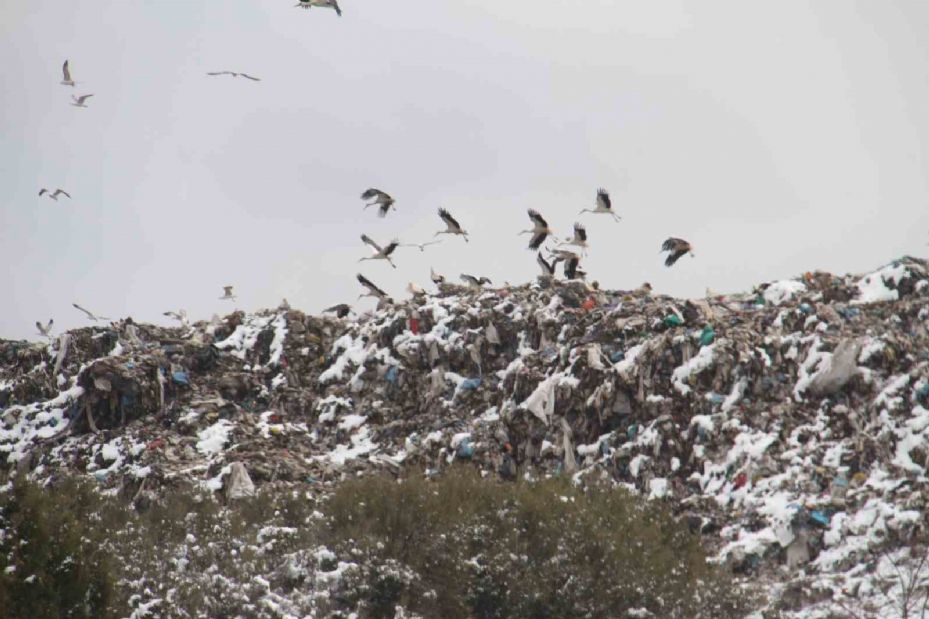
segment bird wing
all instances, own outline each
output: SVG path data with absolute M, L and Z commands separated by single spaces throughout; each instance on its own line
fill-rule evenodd
M 399 245 L 399 241 L 393 240 L 385 247 L 383 251 L 385 256 L 389 256 Z
M 332 306 L 323 310 L 324 313 L 329 312 L 338 312 L 347 307 L 347 305 L 345 304 L 338 304 L 333 306 Z
M 40 322 L 36 321 L 36 326 L 39 332 L 44 335 L 48 333 L 46 330 Z
M 75 303 L 72 303 L 73 307 L 74 307 L 79 310 L 86 314 L 89 318 L 95 320 L 96 316 L 89 311 Z
M 536 234 L 532 237 L 530 242 L 528 248 L 534 250 L 538 250 L 549 234 L 545 232 L 541 232 Z
M 536 225 L 545 228 L 549 227 L 546 220 L 541 216 L 539 212 L 533 209 L 528 209 L 528 214 L 530 218 Z
M 540 251 L 537 254 L 537 262 L 542 269 L 543 269 L 543 273 L 550 275 L 553 274 L 554 268 L 551 264 L 546 261 Z
M 476 285 L 480 285 L 480 283 L 477 278 L 471 275 L 465 274 L 461 274 L 460 279 L 466 282 L 471 283 Z
M 564 274 L 567 279 L 574 279 L 577 272 L 577 268 L 579 264 L 579 257 L 575 255 L 566 261 L 564 267 Z
M 441 207 L 438 211 L 439 215 L 446 223 L 451 229 L 461 230 L 459 223 L 455 220 L 447 210 Z
M 89 95 L 84 95 L 80 96 L 77 100 L 79 104 L 83 104 L 85 100 L 95 95 L 91 94 L 87 94 Z
M 40 196 L 45 195 L 43 194 L 48 193 L 48 190 L 44 188 L 42 188 L 38 194 Z
M 218 72 L 207 72 L 207 75 L 214 76 L 230 74 L 230 72 L 228 71 L 220 71 Z
M 255 81 L 261 81 L 260 78 L 254 77 L 244 73 L 241 73 L 240 75 L 250 80 Z
M 662 251 L 675 251 L 684 245 L 687 245 L 687 242 L 682 239 L 673 237 L 670 237 L 664 241 L 662 245 Z
M 232 295 L 233 287 L 235 286 L 223 286 L 223 289 L 226 296 L 230 296 Z
M 664 264 L 668 267 L 672 266 L 678 259 L 687 253 L 687 249 L 682 249 L 678 248 L 671 252 L 667 257 Z
M 597 206 L 611 211 L 611 200 L 609 195 L 607 191 L 603 188 L 599 188 L 597 192 L 596 202 Z
M 54 195 L 62 194 L 69 198 L 70 199 L 71 198 L 70 194 L 60 188 L 55 191 Z
M 372 292 L 378 296 L 387 297 L 386 293 L 362 275 L 358 273 L 357 277 L 358 281 Z
M 384 250 L 376 243 L 369 237 L 365 234 L 361 234 L 361 240 L 365 243 L 372 247 L 378 254 L 383 253 Z
M 71 77 L 69 67 L 69 60 L 66 59 L 63 64 L 63 75 L 64 81 L 71 81 Z
M 585 227 L 579 223 L 574 223 L 574 234 L 575 240 L 583 242 L 587 240 L 587 236 Z
M 361 198 L 366 200 L 381 196 L 386 196 L 387 194 L 375 188 L 369 188 L 361 194 Z
M 387 213 L 391 207 L 393 203 L 392 199 L 388 197 L 386 201 L 381 204 L 378 211 L 378 216 L 382 218 L 386 216 Z
M 332 0 L 332 5 L 335 10 L 337 14 L 337 15 L 341 17 L 342 13 L 342 12 L 338 4 L 337 0 Z

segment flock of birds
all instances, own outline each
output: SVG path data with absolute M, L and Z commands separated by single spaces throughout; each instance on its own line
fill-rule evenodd
M 536 252 L 536 260 L 544 277 L 555 278 L 558 262 L 564 262 L 563 273 L 566 280 L 584 280 L 587 274 L 579 268 L 582 257 L 586 256 L 589 246 L 586 228 L 579 222 L 574 223 L 572 236 L 560 242 L 544 217 L 536 209 L 527 209 L 533 227 L 518 233 L 531 235 L 528 249 Z M 402 244 L 395 239 L 383 245 L 376 242 L 366 234 L 361 234 L 361 241 L 372 249 L 372 254 L 359 261 L 382 260 L 397 268 L 393 258 L 397 249 L 403 247 L 417 247 L 424 252 L 426 247 L 442 242 L 435 239 L 427 242 Z M 396 210 L 394 198 L 380 189 L 369 188 L 360 195 L 365 202 L 364 209 L 376 207 L 380 218 L 386 217 L 391 209 Z M 687 253 L 693 254 L 691 245 L 683 239 L 672 237 L 662 243 L 661 251 L 669 253 L 664 264 L 670 266 Z M 469 234 L 446 208 L 438 208 L 438 214 L 445 225 L 445 229 L 437 231 L 433 237 L 443 235 L 460 236 L 465 242 L 469 242 Z M 577 216 L 588 213 L 609 215 L 618 223 L 621 219 L 613 209 L 609 193 L 602 188 L 597 191 L 594 208 L 581 210 Z M 357 298 L 374 297 L 380 302 L 391 303 L 391 296 L 359 272 L 356 279 L 367 290 Z M 339 17 L 343 14 L 336 0 L 299 0 L 295 7 L 310 9 L 315 7 L 333 9 Z M 260 78 L 241 72 L 224 70 L 207 72 L 208 77 L 226 76 L 258 82 Z M 487 277 L 461 274 L 459 278 L 470 287 L 477 289 L 492 283 Z M 73 79 L 68 58 L 62 65 L 62 85 L 73 87 L 80 83 Z M 71 195 L 62 188 L 52 190 L 44 187 L 37 194 L 57 201 L 61 195 L 71 199 Z M 72 95 L 71 106 L 87 108 L 87 102 L 94 94 Z M 343 317 L 351 311 L 350 306 L 343 303 L 323 310 Z M 35 322 L 40 335 L 50 337 L 54 322 L 51 318 L 46 324 Z M 187 312 L 182 310 L 165 312 L 163 314 L 187 325 Z M 92 321 L 110 320 L 73 303 L 73 307 L 82 312 Z M 232 285 L 223 287 L 224 293 L 220 300 L 236 300 Z M 431 280 L 438 286 L 445 283 L 445 277 L 430 269 Z M 411 282 L 406 289 L 413 295 L 423 294 L 424 290 Z M 549 237 L 556 243 L 554 247 L 543 246 Z M 290 307 L 284 299 L 281 307 Z
M 536 251 L 536 260 L 545 278 L 555 278 L 558 262 L 564 262 L 563 273 L 566 280 L 586 280 L 586 273 L 578 267 L 589 247 L 586 227 L 578 222 L 574 223 L 572 236 L 561 241 L 539 211 L 530 208 L 527 212 L 533 227 L 522 231 L 518 235 L 530 234 L 528 249 Z M 436 240 L 424 243 L 401 244 L 396 238 L 384 245 L 378 244 L 366 234 L 361 234 L 361 241 L 372 248 L 373 254 L 358 261 L 384 260 L 397 269 L 392 257 L 399 247 L 419 247 L 422 252 L 426 246 L 441 242 Z M 396 209 L 394 198 L 380 189 L 369 188 L 360 195 L 365 202 L 364 209 L 374 206 L 378 207 L 380 217 L 385 217 L 391 209 Z M 661 252 L 669 252 L 664 263 L 670 267 L 686 254 L 694 255 L 691 244 L 682 238 L 670 237 L 661 244 Z M 617 223 L 622 219 L 613 209 L 609 193 L 603 188 L 597 190 L 594 209 L 581 209 L 577 216 L 587 213 L 610 215 Z M 437 231 L 434 236 L 445 234 L 462 237 L 465 242 L 469 242 L 469 232 L 463 228 L 447 209 L 439 207 L 438 214 L 445 225 L 445 229 Z M 371 297 L 385 303 L 393 302 L 389 295 L 365 276 L 359 273 L 356 280 L 367 290 L 357 298 Z M 462 273 L 459 278 L 471 288 L 480 289 L 486 284 L 493 283 L 488 278 Z M 333 312 L 342 318 L 352 310 L 345 303 L 328 308 L 323 312 Z M 445 277 L 430 269 L 431 280 L 438 286 L 445 283 Z M 411 282 L 406 289 L 413 295 L 421 294 L 423 290 Z M 555 247 L 543 247 L 549 237 L 555 242 Z M 547 257 L 541 252 L 545 249 Z

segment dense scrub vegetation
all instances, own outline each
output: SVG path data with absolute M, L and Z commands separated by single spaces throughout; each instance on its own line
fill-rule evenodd
M 399 609 L 425 617 L 510 618 L 619 617 L 631 610 L 644 617 L 742 617 L 748 601 L 721 572 L 707 564 L 697 538 L 660 506 L 611 487 L 578 488 L 561 479 L 501 484 L 464 469 L 432 479 L 416 474 L 403 481 L 373 476 L 342 483 L 323 499 L 302 491 L 265 489 L 259 496 L 226 505 L 187 487 L 172 488 L 139 511 L 118 497 L 102 496 L 91 482 L 68 479 L 44 488 L 17 478 L 0 495 L 0 617 L 125 617 L 134 611 L 140 616 L 207 617 L 223 616 L 280 617 L 284 611 L 328 616 L 395 617 Z

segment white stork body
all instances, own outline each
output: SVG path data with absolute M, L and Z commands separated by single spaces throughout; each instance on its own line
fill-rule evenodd
M 437 232 L 434 236 L 437 236 L 441 234 L 450 234 L 463 236 L 464 240 L 468 243 L 468 234 L 445 208 L 439 208 L 438 211 L 439 215 L 446 224 L 446 230 Z
M 445 283 L 445 277 L 439 274 L 435 273 L 434 269 L 430 266 L 430 277 L 434 284 L 439 285 Z
M 233 285 L 226 285 L 228 286 L 223 286 L 224 294 L 222 297 L 219 297 L 220 300 L 234 300 L 237 298 L 233 292 Z
M 574 245 L 582 248 L 585 252 L 588 247 L 586 230 L 584 226 L 579 223 L 574 223 L 574 234 L 571 239 L 560 244 L 563 245 Z
M 589 212 L 597 214 L 609 214 L 618 222 L 621 218 L 613 211 L 609 194 L 605 189 L 601 188 L 597 191 L 595 203 L 595 209 L 582 209 L 579 214 L 586 212 Z
M 69 64 L 69 60 L 65 59 L 62 69 L 63 71 L 63 78 L 60 83 L 63 85 L 74 87 L 76 83 L 72 78 L 70 73 Z
M 549 226 L 546 220 L 541 216 L 539 212 L 534 209 L 528 209 L 527 213 L 535 226 L 531 229 L 522 231 L 518 235 L 527 234 L 532 235 L 528 249 L 533 250 L 538 250 L 549 234 L 555 238 L 554 233 Z
M 406 289 L 414 297 L 418 296 L 422 296 L 426 294 L 425 290 L 421 287 L 413 282 L 409 282 Z
M 52 192 L 46 188 L 42 188 L 38 195 L 41 196 L 47 194 L 50 199 L 57 201 L 59 195 L 64 195 L 70 199 L 72 197 L 67 192 L 59 188 Z
M 72 95 L 73 102 L 71 104 L 72 106 L 85 108 L 88 107 L 85 103 L 86 100 L 95 95 L 91 94 L 83 95 L 79 97 Z
M 235 72 L 231 71 L 219 71 L 217 72 L 207 72 L 207 76 L 214 76 L 229 75 L 235 78 L 241 76 L 249 80 L 254 81 L 261 81 L 260 78 L 255 77 L 244 73 Z
M 342 13 L 337 1 L 338 0 L 299 0 L 298 4 L 294 7 L 300 7 L 308 10 L 313 7 L 330 8 L 334 9 L 339 17 Z
M 372 260 L 385 260 L 390 263 L 393 268 L 397 268 L 390 256 L 396 249 L 399 244 L 397 240 L 393 240 L 383 248 L 366 235 L 362 234 L 360 239 L 374 250 L 374 255 L 360 259 L 359 261 Z

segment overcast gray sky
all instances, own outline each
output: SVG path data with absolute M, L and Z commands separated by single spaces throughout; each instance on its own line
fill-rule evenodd
M 870 270 L 904 254 L 925 255 L 929 237 L 929 3 L 837 0 L 769 2 L 482 0 L 345 0 L 341 19 L 328 9 L 294 9 L 295 0 L 211 2 L 11 0 L 0 5 L 0 226 L 0 338 L 32 337 L 35 320 L 56 319 L 56 331 L 85 324 L 72 300 L 106 316 L 163 322 L 162 311 L 184 307 L 197 319 L 233 309 L 217 299 L 224 284 L 235 284 L 241 310 L 275 306 L 283 297 L 307 312 L 357 298 L 359 270 L 398 298 L 409 280 L 427 286 L 430 265 L 454 280 L 463 271 L 514 283 L 534 277 L 539 270 L 518 231 L 528 227 L 527 207 L 535 207 L 566 235 L 580 210 L 592 206 L 597 186 L 607 187 L 623 222 L 585 213 L 591 249 L 583 267 L 605 287 L 627 289 L 648 281 L 661 293 L 701 297 L 706 289 L 733 291 L 818 268 L 840 273 Z M 383 261 L 356 263 L 369 252 L 358 238 L 363 231 L 378 240 L 425 241 L 443 226 L 435 211 L 441 204 L 472 233 L 470 245 L 455 237 L 430 248 L 398 250 L 396 271 Z M 383 220 L 363 209 L 359 194 L 371 185 L 394 195 L 398 209 Z M 693 242 L 697 258 L 684 257 L 673 269 L 664 268 L 658 246 L 670 234 Z M 228 69 L 258 75 L 262 82 L 205 77 L 204 72 Z M 36 196 L 40 187 L 63 187 L 74 197 L 56 202 Z M 59 85 L 63 59 L 70 58 L 76 89 Z M 93 93 L 86 110 L 69 106 L 71 94 Z

